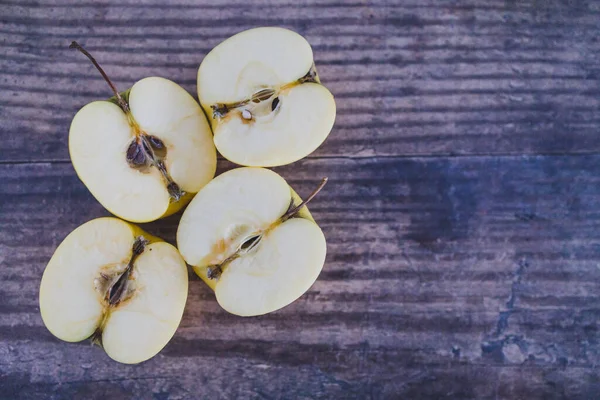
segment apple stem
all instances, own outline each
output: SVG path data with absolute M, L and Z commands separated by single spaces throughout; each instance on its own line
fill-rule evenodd
M 207 268 L 207 277 L 212 280 L 218 280 L 223 272 L 223 268 L 232 261 L 255 248 L 262 237 L 262 233 L 247 238 L 240 246 L 236 252 L 219 264 L 213 265 L 209 265 Z M 325 176 L 315 190 L 304 200 L 297 206 L 290 209 L 279 219 L 280 223 L 284 222 L 292 217 L 296 214 L 318 194 L 323 188 L 329 179 Z
M 283 222 L 291 218 L 300 211 L 300 209 L 310 202 L 322 189 L 328 181 L 328 177 L 324 177 L 321 181 L 317 188 L 304 200 L 297 206 L 290 209 L 280 218 L 280 222 Z
M 85 55 L 92 63 L 100 73 L 103 77 L 114 93 L 118 103 L 125 113 L 129 113 L 129 106 L 125 100 L 122 97 L 116 88 L 102 68 L 92 55 L 80 45 L 75 41 L 70 44 L 69 48 L 76 49 Z

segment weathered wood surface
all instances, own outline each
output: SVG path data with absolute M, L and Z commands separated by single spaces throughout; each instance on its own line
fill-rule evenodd
M 600 391 L 600 229 L 599 52 L 600 2 L 518 1 L 423 1 L 213 2 L 200 5 L 188 0 L 172 2 L 117 0 L 0 1 L 0 306 L 0 398 L 112 398 L 311 398 L 598 399 Z M 283 25 L 303 33 L 313 45 L 320 74 L 338 100 L 338 120 L 331 137 L 308 159 L 277 170 L 303 195 L 324 175 L 332 180 L 310 207 L 328 238 L 328 259 L 318 282 L 297 302 L 271 315 L 246 319 L 231 316 L 219 308 L 211 291 L 191 273 L 190 293 L 183 321 L 174 339 L 156 358 L 137 366 L 121 366 L 87 343 L 67 344 L 55 339 L 41 324 L 37 292 L 42 271 L 57 245 L 75 226 L 106 213 L 77 178 L 69 162 L 66 141 L 71 117 L 85 102 L 109 96 L 106 86 L 81 56 L 65 48 L 75 38 L 90 48 L 123 90 L 141 77 L 158 75 L 173 79 L 194 94 L 196 67 L 210 48 L 236 31 L 259 25 Z M 179 215 L 143 227 L 173 243 Z M 220 160 L 219 172 L 234 167 Z
M 68 160 L 66 141 L 71 118 L 80 107 L 90 101 L 110 97 L 107 86 L 85 57 L 67 47 L 71 40 L 78 40 L 92 51 L 121 89 L 125 89 L 144 76 L 157 75 L 172 79 L 196 94 L 196 70 L 204 55 L 223 39 L 240 30 L 260 25 L 283 25 L 305 35 L 314 47 L 316 63 L 323 81 L 337 97 L 339 117 L 332 136 L 313 156 L 373 156 L 443 154 L 491 154 L 586 153 L 600 150 L 600 142 L 596 140 L 600 105 L 600 2 L 522 1 L 474 0 L 461 2 L 430 0 L 368 2 L 356 1 L 282 2 L 217 0 L 200 6 L 189 0 L 173 2 L 118 0 L 96 2 L 63 0 L 37 2 L 10 0 L 0 8 L 1 25 L 0 86 L 3 129 L 10 138 L 2 143 L 1 161 Z

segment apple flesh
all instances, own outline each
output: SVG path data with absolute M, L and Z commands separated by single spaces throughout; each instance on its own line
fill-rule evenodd
M 335 101 L 331 93 L 321 84 L 313 63 L 312 49 L 307 41 L 297 33 L 283 28 L 268 27 L 248 30 L 235 35 L 218 45 L 205 57 L 198 70 L 198 98 L 210 120 L 214 134 L 214 142 L 218 150 L 227 159 L 240 165 L 268 167 L 289 164 L 306 156 L 319 147 L 331 131 L 336 115 Z
M 226 311 L 241 316 L 251 316 L 265 314 L 279 309 L 294 301 L 307 291 L 317 278 L 323 266 L 326 253 L 326 242 L 322 231 L 309 214 L 305 205 L 280 175 L 267 169 L 247 167 L 231 170 L 217 177 L 202 189 L 190 204 L 182 216 L 177 234 L 178 247 L 185 260 L 193 266 L 194 270 L 215 292 L 217 300 Z
M 212 179 L 216 170 L 216 153 L 209 124 L 197 102 L 180 86 L 169 80 L 157 77 L 145 78 L 134 84 L 132 88 L 123 94 L 118 93 L 94 59 L 78 45 L 72 45 L 88 55 L 114 90 L 115 96 L 114 101 L 95 101 L 85 106 L 77 113 L 72 122 L 69 135 L 69 149 L 72 162 L 77 174 L 97 200 L 112 213 L 124 219 L 135 222 L 148 222 L 174 213 L 188 203 L 196 192 Z
M 75 342 L 90 338 L 101 344 L 108 355 L 118 362 L 130 364 L 142 362 L 156 355 L 173 336 L 182 318 L 188 291 L 187 266 L 175 247 L 146 233 L 139 228 L 116 218 L 100 218 L 85 223 L 69 234 L 59 246 L 45 269 L 40 286 L 40 308 L 43 321 L 52 334 L 64 341 Z

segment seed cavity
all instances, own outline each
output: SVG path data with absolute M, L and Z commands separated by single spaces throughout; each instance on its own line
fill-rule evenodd
M 158 138 L 154 136 L 148 136 L 148 140 L 156 152 L 156 150 L 164 149 L 164 143 Z
M 258 245 L 262 236 L 261 234 L 258 234 L 247 239 L 241 244 L 239 249 L 238 252 L 242 254 L 246 254 L 248 253 Z
M 167 151 L 163 141 L 155 136 L 141 132 L 133 139 L 128 148 L 126 154 L 126 159 L 130 167 L 143 172 L 148 172 L 150 166 L 155 166 L 160 172 L 172 202 L 178 202 L 185 193 L 173 180 L 167 171 L 164 160 L 165 160 Z
M 127 296 L 129 282 L 133 269 L 134 263 L 137 257 L 142 254 L 146 246 L 150 242 L 142 236 L 136 238 L 132 247 L 132 254 L 128 263 L 125 269 L 114 283 L 110 287 L 105 296 L 105 300 L 107 301 L 109 307 L 114 307 L 123 301 Z
M 274 112 L 278 107 L 280 103 L 279 94 L 297 85 L 307 83 L 319 83 L 314 63 L 307 73 L 297 80 L 279 86 L 275 88 L 264 88 L 259 90 L 246 99 L 232 103 L 219 103 L 211 105 L 213 119 L 218 120 L 222 119 L 229 114 L 230 111 L 244 107 L 246 108 L 241 112 L 242 118 L 247 121 L 252 120 L 255 115 L 269 114 L 269 110 L 262 110 L 262 104 L 271 100 L 270 107 L 270 112 Z
M 276 92 L 274 89 L 263 89 L 253 94 L 251 100 L 255 103 L 259 103 L 263 101 L 269 100 Z
M 295 218 L 302 208 L 312 200 L 323 188 L 328 181 L 328 177 L 324 177 L 316 188 L 310 193 L 308 197 L 297 205 L 295 205 L 293 197 L 291 200 L 287 211 L 267 228 L 252 234 L 244 239 L 239 246 L 236 251 L 219 264 L 214 264 L 207 266 L 206 273 L 208 278 L 212 280 L 218 280 L 221 276 L 225 268 L 234 260 L 248 254 L 257 248 L 264 236 L 272 229 L 284 222 L 292 218 Z
M 131 285 L 135 260 L 143 253 L 149 241 L 142 236 L 138 236 L 134 241 L 132 248 L 132 254 L 124 269 L 121 264 L 117 265 L 107 266 L 105 270 L 101 271 L 98 278 L 94 279 L 94 287 L 102 294 L 104 302 L 104 309 L 101 321 L 95 331 L 90 337 L 91 343 L 102 347 L 102 333 L 106 322 L 112 310 L 120 304 L 130 298 L 135 290 Z

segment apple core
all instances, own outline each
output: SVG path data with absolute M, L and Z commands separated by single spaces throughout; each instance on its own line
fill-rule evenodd
M 165 160 L 167 156 L 167 149 L 163 141 L 156 137 L 148 134 L 142 130 L 131 113 L 131 109 L 127 100 L 128 92 L 120 94 L 112 82 L 99 64 L 91 54 L 74 40 L 69 47 L 78 50 L 88 58 L 98 70 L 115 94 L 114 100 L 121 108 L 126 115 L 131 129 L 134 135 L 134 139 L 127 148 L 126 157 L 127 162 L 130 167 L 143 173 L 149 172 L 149 168 L 153 166 L 159 171 L 169 194 L 171 202 L 178 202 L 186 193 L 174 182 L 168 172 L 165 164 Z

